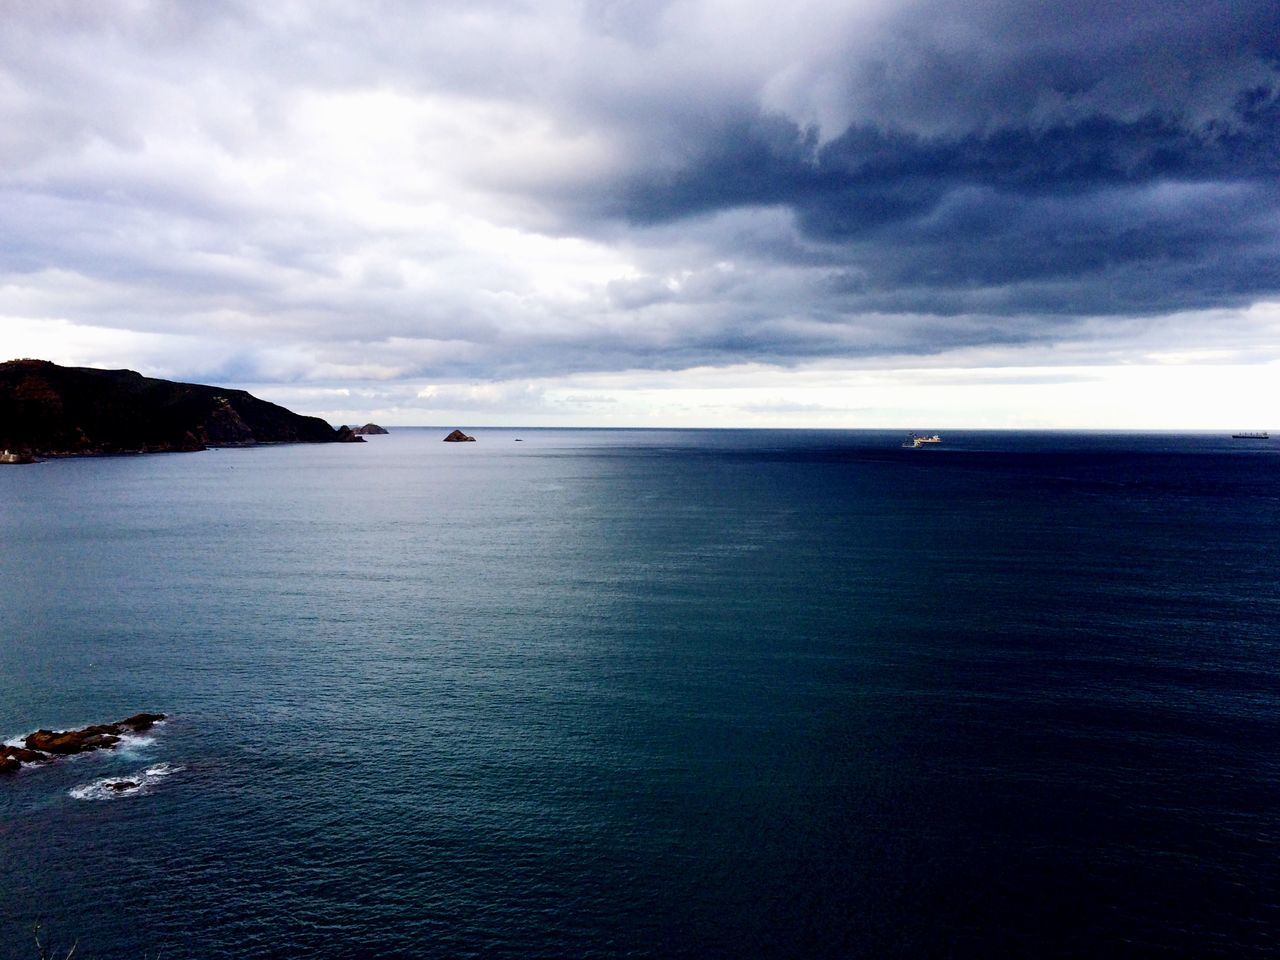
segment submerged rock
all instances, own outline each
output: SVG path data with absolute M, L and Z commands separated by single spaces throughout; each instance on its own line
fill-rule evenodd
M 444 442 L 475 442 L 475 437 L 467 435 L 460 430 L 456 429 L 444 438 Z

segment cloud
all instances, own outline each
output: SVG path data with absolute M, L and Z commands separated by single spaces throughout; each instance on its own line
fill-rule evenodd
M 474 411 L 549 401 L 503 387 L 490 398 L 483 385 L 622 371 L 856 363 L 1031 349 L 1099 362 L 1170 356 L 1271 357 L 1274 332 L 1255 307 L 1280 297 L 1280 6 L 1256 0 L 1075 0 L 1054 5 L 1008 0 L 808 0 L 792 7 L 728 0 L 395 3 L 252 4 L 238 0 L 179 7 L 141 1 L 0 3 L 0 324 L 18 324 L 30 349 L 114 362 L 134 348 L 161 373 L 247 382 L 434 385 Z
M 666 222 L 749 206 L 777 206 L 793 212 L 802 238 L 823 246 L 848 272 L 842 311 L 1018 314 L 1149 313 L 1246 303 L 1274 294 L 1280 279 L 1276 257 L 1280 162 L 1280 12 L 1272 5 L 1235 5 L 1182 20 L 1159 8 L 1125 3 L 1098 10 L 1086 33 L 1011 5 L 950 5 L 906 14 L 885 31 L 880 55 L 844 59 L 847 125 L 837 131 L 821 126 L 793 89 L 794 116 L 758 107 L 711 124 L 677 169 L 640 171 L 628 184 L 626 213 L 636 223 Z M 832 83 L 810 74 L 810 89 L 828 89 Z M 965 30 L 957 23 L 956 10 L 972 15 Z

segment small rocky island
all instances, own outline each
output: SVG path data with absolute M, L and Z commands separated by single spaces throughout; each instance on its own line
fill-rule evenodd
M 38 730 L 26 736 L 21 747 L 0 744 L 0 773 L 14 773 L 23 765 L 49 762 L 58 756 L 67 756 L 99 749 L 112 749 L 125 734 L 144 732 L 165 719 L 167 715 L 156 713 L 139 713 L 116 723 L 93 725 L 82 729 L 66 731 Z
M 25 463 L 43 457 L 162 452 L 197 451 L 213 447 L 249 446 L 267 443 L 365 442 L 348 428 L 336 430 L 321 418 L 300 415 L 241 390 L 147 378 L 134 371 L 59 366 L 47 361 L 26 359 L 0 363 L 0 448 L 5 454 L 0 463 Z
M 444 442 L 475 442 L 475 437 L 467 435 L 460 430 L 456 429 L 444 438 Z
M 374 423 L 368 423 L 362 426 L 351 428 L 351 433 L 357 436 L 378 435 L 387 435 L 390 431 Z

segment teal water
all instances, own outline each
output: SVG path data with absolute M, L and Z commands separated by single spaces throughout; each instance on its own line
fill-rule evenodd
M 122 752 L 88 755 L 0 781 L 0 959 L 33 957 L 32 922 L 85 958 L 450 957 L 885 957 L 1272 956 L 1280 917 L 1280 446 L 1205 436 L 949 434 L 941 449 L 900 450 L 898 434 L 866 432 L 476 430 L 477 444 L 441 445 L 442 431 L 402 430 L 360 446 L 300 446 L 66 461 L 0 470 L 0 739 L 160 709 L 174 718 Z M 93 787 L 105 776 L 144 774 L 142 792 L 106 800 Z

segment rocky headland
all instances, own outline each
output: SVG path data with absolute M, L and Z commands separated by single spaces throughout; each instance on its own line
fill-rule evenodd
M 60 731 L 41 729 L 25 736 L 22 746 L 0 745 L 0 773 L 15 773 L 22 765 L 46 763 L 60 756 L 67 756 L 99 749 L 111 749 L 127 734 L 144 732 L 165 719 L 167 715 L 156 713 L 139 713 L 116 723 L 92 725 L 78 730 Z
M 214 447 L 282 443 L 365 442 L 347 427 L 337 430 L 319 417 L 303 416 L 241 390 L 147 378 L 134 371 L 59 366 L 48 361 L 24 359 L 0 363 L 0 440 L 1 462 L 21 463 L 45 457 L 134 453 L 196 451 Z

